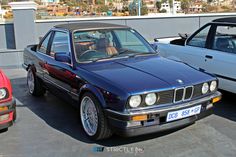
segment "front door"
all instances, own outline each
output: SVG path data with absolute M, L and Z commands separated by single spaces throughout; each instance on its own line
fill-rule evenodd
M 72 63 L 68 63 L 55 60 L 55 54 L 58 53 L 64 53 L 71 57 L 71 49 L 69 43 L 69 34 L 68 32 L 58 31 L 54 31 L 53 37 L 51 45 L 49 49 L 49 58 L 46 64 L 45 63 L 45 68 L 47 71 L 44 76 L 44 78 L 48 85 L 51 90 L 61 95 L 66 99 L 70 101 L 71 99 L 71 92 L 73 89 L 77 89 L 76 76 L 75 72 L 73 69 Z

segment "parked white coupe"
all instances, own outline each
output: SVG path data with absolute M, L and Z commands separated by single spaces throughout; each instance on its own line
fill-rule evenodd
M 236 93 L 236 68 L 233 66 L 236 66 L 236 17 L 231 17 L 229 18 L 225 18 L 217 19 L 205 25 L 198 30 L 190 36 L 186 35 L 180 35 L 180 38 L 174 39 L 167 41 L 166 39 L 164 40 L 155 39 L 155 43 L 153 44 L 163 57 L 175 60 L 184 62 L 197 69 L 201 71 L 207 72 L 217 76 L 219 80 L 219 88 L 231 92 Z

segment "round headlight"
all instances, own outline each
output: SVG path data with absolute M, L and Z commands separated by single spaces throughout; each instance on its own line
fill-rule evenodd
M 4 89 L 0 89 L 0 99 L 2 99 L 6 97 L 7 93 L 8 92 Z
M 157 99 L 157 97 L 155 93 L 149 93 L 151 94 L 147 94 L 145 98 L 145 103 L 150 106 L 150 105 L 154 105 Z
M 209 88 L 209 87 L 208 83 L 204 83 L 202 87 L 202 94 L 206 94 L 208 92 Z
M 215 90 L 216 90 L 217 86 L 217 82 L 216 81 L 212 81 L 210 85 L 210 90 L 211 92 Z
M 137 96 L 132 96 L 129 101 L 129 105 L 133 108 L 138 107 L 141 103 L 141 96 L 139 95 L 135 95 Z

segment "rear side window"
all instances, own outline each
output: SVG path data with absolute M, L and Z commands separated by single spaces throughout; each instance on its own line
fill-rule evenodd
M 207 37 L 210 29 L 210 25 L 208 26 L 199 32 L 193 37 L 188 41 L 187 45 L 197 47 L 204 48 L 206 47 Z
M 220 51 L 232 53 L 236 53 L 236 27 L 234 26 L 217 26 L 216 33 L 214 39 L 214 41 L 212 49 Z
M 55 32 L 51 48 L 50 55 L 50 56 L 54 57 L 55 53 L 61 52 L 66 53 L 69 55 L 69 45 L 68 34 L 64 32 L 58 32 L 60 31 L 56 32 Z
M 47 52 L 48 43 L 50 39 L 52 33 L 50 32 L 47 36 L 43 41 L 38 50 L 39 51 L 46 54 Z

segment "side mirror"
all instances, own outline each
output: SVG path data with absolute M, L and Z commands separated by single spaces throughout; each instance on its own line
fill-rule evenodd
M 59 53 L 55 53 L 54 57 L 56 61 L 63 62 L 71 64 L 71 59 L 69 55 L 65 52 L 57 52 Z
M 154 38 L 154 42 L 159 42 L 158 38 Z

